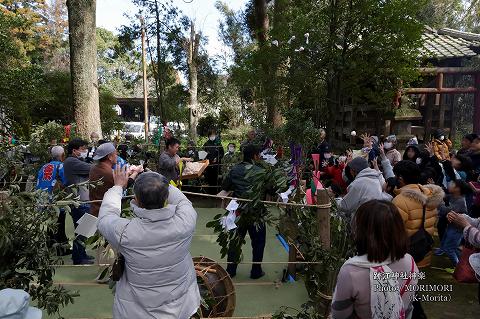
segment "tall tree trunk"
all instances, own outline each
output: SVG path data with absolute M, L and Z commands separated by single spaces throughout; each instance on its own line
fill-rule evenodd
M 286 62 L 285 60 L 280 60 L 276 54 L 271 65 L 272 70 L 270 73 L 273 77 L 273 81 L 265 83 L 271 87 L 272 95 L 270 99 L 270 103 L 267 103 L 268 109 L 267 109 L 269 116 L 269 122 L 273 123 L 273 127 L 278 127 L 282 125 L 283 121 L 281 111 L 281 109 L 286 109 L 289 105 L 289 100 L 287 92 L 287 89 L 281 87 L 280 80 L 285 74 L 285 70 L 284 66 Z M 285 18 L 286 13 L 291 4 L 291 0 L 275 0 L 274 7 L 272 37 L 283 34 L 288 34 L 288 24 Z
M 261 45 L 265 44 L 268 38 L 269 21 L 267 13 L 267 0 L 254 0 L 255 16 L 256 37 Z
M 191 27 L 190 38 L 188 42 L 188 58 L 189 80 L 189 103 L 190 115 L 189 119 L 190 137 L 195 143 L 197 139 L 198 111 L 198 80 L 197 78 L 198 74 L 197 65 L 198 55 L 198 51 L 200 43 L 200 35 L 195 33 L 195 26 L 192 20 Z
M 102 135 L 99 105 L 99 98 L 97 68 L 96 24 L 96 0 L 67 0 L 69 23 L 70 55 L 70 63 L 72 87 L 72 99 L 75 112 L 75 119 L 77 126 L 77 132 L 81 137 L 86 138 L 93 132 Z
M 336 113 L 340 111 L 338 108 L 339 106 L 338 70 L 336 66 L 336 60 L 335 56 L 337 39 L 337 32 L 339 27 L 338 14 L 338 10 L 339 2 L 335 0 L 329 0 L 329 35 L 327 43 L 328 52 L 329 52 L 326 76 L 327 82 L 327 100 L 326 102 L 328 115 L 327 132 L 330 136 L 333 134 L 336 126 Z M 343 131 L 340 135 L 340 140 L 342 140 Z
M 276 95 L 276 68 L 272 61 L 266 61 L 262 63 L 263 77 L 262 83 L 264 94 L 264 99 L 266 107 L 266 111 L 267 115 L 266 119 L 268 124 L 274 127 L 278 127 L 282 124 L 281 117 L 278 107 Z M 267 0 L 254 0 L 256 37 L 261 51 L 262 49 L 266 55 L 268 48 L 268 43 L 269 20 L 267 10 Z
M 163 58 L 161 46 L 161 28 L 160 13 L 159 9 L 158 0 L 155 0 L 155 7 L 156 29 L 156 33 L 157 61 L 157 75 L 158 79 L 157 80 L 158 84 L 157 101 L 157 106 L 160 117 L 163 120 L 165 120 L 164 115 L 165 117 L 164 103 L 163 105 L 164 97 L 165 83 L 163 75 L 161 71 L 162 67 Z

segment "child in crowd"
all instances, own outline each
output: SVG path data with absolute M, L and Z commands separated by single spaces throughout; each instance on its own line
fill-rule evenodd
M 347 157 L 348 156 L 342 155 L 337 158 L 329 157 L 329 160 L 325 160 L 322 164 L 323 168 L 322 176 L 329 178 L 331 178 L 331 183 L 330 187 L 335 191 L 336 195 L 344 195 L 346 191 L 347 185 L 343 178 L 343 171 L 345 168 Z M 327 156 L 327 154 L 324 155 Z
M 471 173 L 473 169 L 472 162 L 470 158 L 466 156 L 457 154 L 458 155 L 453 156 L 451 160 L 452 166 L 458 174 L 463 181 L 466 181 L 467 179 L 471 179 Z
M 406 149 L 403 156 L 403 160 L 409 160 L 418 164 L 420 164 L 418 158 L 419 160 L 420 153 L 420 149 L 419 151 L 418 145 L 408 145 L 406 148 Z
M 425 185 L 431 184 L 435 184 L 435 181 L 437 177 L 437 174 L 434 168 L 430 167 L 425 167 L 422 171 L 420 175 L 420 184 Z
M 458 214 L 464 214 L 467 212 L 467 208 L 465 198 L 466 195 L 470 190 L 469 186 L 463 181 L 459 179 L 450 182 L 448 187 L 449 195 L 447 195 L 448 205 L 444 204 L 440 206 L 438 210 L 439 214 L 439 219 L 447 220 L 447 214 L 452 211 Z M 462 237 L 462 230 L 452 224 L 448 224 L 446 231 L 441 237 L 441 247 L 435 251 L 435 255 L 439 256 L 445 253 L 449 257 L 454 267 L 458 264 L 460 255 L 458 247 L 459 247 Z M 440 235 L 440 227 L 438 230 Z
M 459 179 L 463 181 L 467 181 L 467 177 L 471 176 L 472 167 L 470 159 L 464 156 L 460 155 L 452 156 L 452 158 L 449 162 L 448 160 L 442 162 L 441 165 L 444 173 L 443 186 L 444 188 L 448 188 L 449 182 Z M 471 203 L 471 199 L 469 202 Z
M 380 155 L 379 146 L 379 140 L 377 136 L 371 136 L 367 133 L 363 134 L 359 137 L 363 140 L 363 147 L 358 153 L 357 151 L 358 156 L 364 157 L 369 163 L 373 161 L 374 159 Z
M 390 162 L 393 167 L 396 163 L 397 163 L 402 160 L 402 157 L 400 153 L 396 148 L 397 140 L 395 135 L 391 135 L 389 136 L 388 136 L 383 144 L 386 154 L 386 156 Z
M 440 129 L 436 129 L 433 135 L 432 145 L 434 154 L 440 161 L 451 159 L 450 158 L 450 150 L 452 146 L 452 142 L 445 136 L 445 132 Z

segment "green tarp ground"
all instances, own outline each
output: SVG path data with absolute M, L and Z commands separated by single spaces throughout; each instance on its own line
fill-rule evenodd
M 251 265 L 239 265 L 236 278 L 234 278 L 236 293 L 236 305 L 235 316 L 254 316 L 270 314 L 284 306 L 288 306 L 297 308 L 308 299 L 304 285 L 301 280 L 294 283 L 281 283 L 281 277 L 286 264 L 267 264 L 263 266 L 266 276 L 258 280 L 249 279 Z M 97 274 L 97 267 L 59 267 L 56 271 L 55 282 L 61 283 L 68 289 L 77 290 L 80 294 L 73 305 L 69 305 L 60 312 L 66 318 L 111 318 L 112 314 L 113 295 L 107 285 L 100 285 L 95 283 L 94 279 Z M 198 215 L 196 232 L 192 244 L 191 250 L 192 256 L 206 256 L 221 263 L 218 245 L 215 241 L 216 237 L 211 230 L 205 227 L 206 223 L 223 210 L 212 208 L 197 208 Z M 263 261 L 275 261 L 280 262 L 287 261 L 288 255 L 275 236 L 276 233 L 274 229 L 269 228 L 267 232 L 267 242 Z M 247 243 L 244 247 L 244 261 L 251 261 L 251 250 L 250 241 L 247 236 Z M 71 223 L 71 218 L 67 216 L 67 229 L 70 237 L 73 237 L 73 227 Z M 65 258 L 65 264 L 71 264 L 70 258 Z M 95 255 L 93 251 L 88 253 Z M 53 316 L 45 318 L 56 318 Z
M 258 280 L 249 280 L 250 265 L 240 265 L 235 279 L 236 297 L 236 307 L 235 316 L 256 316 L 274 313 L 282 306 L 288 306 L 297 308 L 308 299 L 302 280 L 292 283 L 281 283 L 280 279 L 285 265 L 281 264 L 263 266 L 266 276 Z M 79 291 L 80 297 L 76 298 L 74 304 L 68 306 L 61 311 L 61 315 L 67 318 L 111 318 L 112 312 L 113 295 L 106 285 L 99 285 L 94 282 L 98 267 L 59 267 L 56 272 L 55 281 L 64 284 L 67 288 Z M 478 285 L 472 284 L 458 284 L 452 279 L 451 275 L 442 270 L 430 268 L 426 270 L 426 279 L 421 283 L 436 285 L 449 284 L 453 285 L 450 302 L 436 302 L 422 303 L 429 318 L 438 319 L 479 319 L 480 309 L 477 297 Z M 198 216 L 197 227 L 191 250 L 193 256 L 203 255 L 220 262 L 219 247 L 215 242 L 216 238 L 204 225 L 222 210 L 211 208 L 197 208 Z M 270 227 L 267 231 L 267 244 L 265 250 L 264 261 L 287 261 L 287 254 L 275 236 L 276 231 Z M 451 267 L 447 257 L 433 257 L 433 266 L 440 268 Z M 247 243 L 244 248 L 245 261 L 251 261 L 251 251 L 250 242 L 247 236 Z M 73 230 L 71 218 L 67 216 L 67 228 L 71 238 Z M 65 264 L 71 264 L 71 259 L 65 258 Z M 199 206 L 207 206 L 203 201 Z M 51 315 L 44 318 L 56 318 Z

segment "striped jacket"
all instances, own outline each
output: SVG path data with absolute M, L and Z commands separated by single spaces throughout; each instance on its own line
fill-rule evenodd
M 468 216 L 469 215 L 464 215 L 470 224 L 464 228 L 463 233 L 465 240 L 475 247 L 476 247 L 480 248 L 480 218 L 475 219 Z

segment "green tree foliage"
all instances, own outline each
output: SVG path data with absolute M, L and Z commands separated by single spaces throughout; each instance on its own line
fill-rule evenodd
M 66 35 L 66 5 L 60 0 L 51 2 L 50 7 L 44 0 L 16 1 L 5 0 L 0 2 L 0 73 L 0 111 L 4 116 L 0 117 L 0 126 L 22 139 L 28 140 L 33 127 L 50 121 L 57 121 L 65 125 L 74 121 L 72 108 L 70 74 L 68 70 L 68 39 Z M 101 80 L 105 80 L 100 86 L 101 119 L 107 134 L 119 125 L 119 118 L 111 107 L 117 103 L 112 96 L 132 93 L 138 70 L 132 71 L 132 67 L 138 69 L 138 62 L 132 63 L 138 55 L 123 47 L 117 37 L 105 30 L 99 30 L 100 56 Z
M 13 186 L 8 198 L 0 200 L 0 289 L 9 288 L 22 289 L 28 292 L 37 303 L 39 307 L 43 309 L 50 315 L 59 315 L 60 308 L 72 303 L 76 294 L 68 291 L 64 287 L 54 284 L 53 279 L 55 271 L 53 265 L 60 262 L 56 254 L 56 247 L 49 248 L 47 244 L 49 240 L 47 230 L 55 231 L 57 216 L 60 208 L 67 209 L 69 204 L 73 203 L 72 199 L 61 200 L 57 197 L 50 203 L 48 194 L 42 191 L 29 192 L 19 192 L 19 187 Z
M 135 95 L 135 91 L 136 85 L 140 85 L 141 59 L 141 54 L 133 48 L 124 47 L 118 36 L 107 30 L 102 28 L 97 28 L 97 40 L 98 62 L 97 68 L 98 70 L 99 84 L 111 92 L 118 97 L 131 97 Z
M 278 101 L 282 108 L 297 107 L 307 112 L 318 125 L 334 125 L 338 108 L 347 105 L 374 105 L 381 111 L 388 110 L 401 79 L 406 84 L 416 77 L 415 70 L 423 25 L 415 18 L 422 7 L 422 2 L 410 0 L 396 0 L 385 2 L 370 0 L 346 1 L 320 1 L 306 0 L 297 2 L 283 0 L 282 9 L 275 11 L 275 6 L 268 11 L 270 24 L 268 45 L 251 47 L 248 54 L 236 54 L 241 58 L 231 69 L 230 73 L 235 82 L 241 84 L 251 100 L 251 109 L 257 116 L 257 120 L 268 127 L 265 101 L 271 99 Z M 248 7 L 242 23 L 251 29 L 249 33 L 237 23 L 226 29 L 229 35 L 224 42 L 234 43 L 228 39 L 243 29 L 241 39 L 246 39 L 247 34 L 255 34 L 252 24 L 252 11 Z M 265 87 L 266 79 L 271 82 L 269 90 Z M 243 52 L 235 46 L 234 52 Z
M 28 117 L 29 103 L 33 100 L 43 101 L 47 98 L 38 88 L 42 83 L 41 75 L 42 71 L 35 63 L 41 60 L 45 37 L 42 33 L 43 29 L 42 18 L 36 8 L 43 8 L 44 1 L 9 1 L 0 2 L 0 61 L 3 61 L 0 65 L 0 113 L 3 113 L 1 126 L 9 128 L 23 132 L 31 123 L 24 123 L 16 121 L 20 117 Z
M 424 24 L 434 28 L 440 28 L 447 27 L 457 29 L 461 28 L 461 22 L 463 9 L 463 5 L 462 0 L 427 0 L 424 7 L 417 16 L 419 20 L 423 22 Z
M 456 29 L 469 32 L 480 33 L 480 1 L 476 0 L 427 0 L 424 7 L 417 16 L 420 21 L 426 25 L 436 28 L 444 28 L 444 27 Z
M 139 14 L 143 17 L 145 22 L 147 51 L 150 65 L 149 66 L 154 83 L 153 88 L 150 92 L 157 100 L 155 114 L 164 118 L 167 114 L 167 96 L 170 95 L 169 89 L 176 85 L 175 78 L 170 77 L 168 70 L 171 66 L 172 62 L 172 53 L 183 49 L 182 48 L 172 46 L 173 41 L 181 36 L 182 23 L 180 20 L 180 12 L 170 1 L 156 0 L 133 0 L 133 2 L 139 9 Z M 138 16 L 130 17 L 130 24 L 122 26 L 121 31 L 120 40 L 122 44 L 127 44 L 127 47 L 136 47 L 135 43 L 138 43 L 141 35 L 141 24 Z M 138 46 L 137 51 L 141 52 Z

